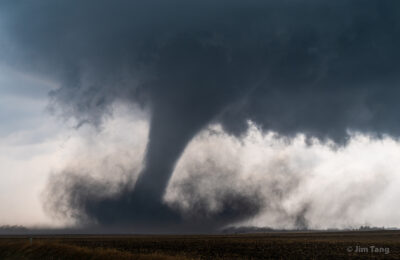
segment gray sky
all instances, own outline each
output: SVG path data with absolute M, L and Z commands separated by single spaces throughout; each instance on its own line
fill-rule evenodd
M 399 226 L 400 210 L 392 206 L 398 203 L 400 193 L 397 188 L 400 181 L 400 165 L 397 159 L 400 152 L 400 143 L 388 137 L 383 140 L 375 140 L 362 135 L 355 135 L 350 144 L 338 150 L 317 142 L 311 146 L 307 146 L 301 136 L 289 141 L 274 138 L 272 134 L 264 134 L 254 126 L 242 140 L 228 135 L 218 126 L 213 126 L 213 132 L 204 131 L 191 143 L 180 160 L 169 186 L 165 199 L 187 215 L 199 200 L 207 204 L 207 215 L 220 210 L 222 197 L 234 186 L 237 190 L 258 189 L 267 197 L 271 197 L 271 189 L 286 189 L 288 180 L 303 179 L 299 185 L 290 190 L 283 190 L 284 196 L 278 199 L 256 217 L 241 224 L 262 226 L 293 227 L 293 220 L 286 213 L 299 211 L 299 205 L 314 204 L 308 215 L 311 226 L 319 228 L 334 227 L 340 228 L 367 224 L 383 226 Z M 1 67 L 1 98 L 0 173 L 0 209 L 1 213 L 0 224 L 39 225 L 62 225 L 74 223 L 71 219 L 49 215 L 43 210 L 43 194 L 50 174 L 68 168 L 73 168 L 94 176 L 111 179 L 103 167 L 122 175 L 121 165 L 127 168 L 140 167 L 147 137 L 147 123 L 144 116 L 132 117 L 130 108 L 119 108 L 113 118 L 99 131 L 91 128 L 77 129 L 53 116 L 46 109 L 49 102 L 48 93 L 55 85 L 45 81 Z M 197 186 L 188 194 L 183 187 L 193 176 L 197 176 Z M 193 171 L 194 165 L 204 168 L 199 172 Z M 124 156 L 114 157 L 123 151 Z M 131 135 L 128 141 L 123 136 Z M 227 174 L 226 167 L 232 168 Z M 108 158 L 108 162 L 104 164 L 104 158 Z M 216 163 L 209 164 L 210 160 Z
M 399 112 L 400 38 L 399 1 L 393 1 L 226 1 L 115 1 L 9 1 L 0 2 L 0 209 L 0 224 L 23 224 L 71 225 L 124 228 L 145 232 L 214 230 L 229 225 L 241 224 L 294 228 L 352 227 L 362 225 L 399 226 L 400 211 L 390 206 L 397 204 L 400 195 L 396 188 L 400 167 L 398 162 L 400 127 Z
M 55 153 L 59 152 L 59 135 L 63 130 L 45 110 L 48 103 L 48 92 L 52 87 L 50 83 L 35 78 L 2 66 L 0 70 L 0 118 L 1 122 L 0 131 L 0 170 L 1 174 L 0 191 L 0 209 L 2 213 L 0 220 L 1 224 L 36 224 L 45 222 L 47 218 L 43 214 L 39 199 L 40 190 L 44 187 L 48 172 L 57 160 Z

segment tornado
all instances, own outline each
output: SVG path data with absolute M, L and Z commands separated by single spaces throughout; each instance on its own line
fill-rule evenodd
M 101 193 L 100 184 L 95 188 L 89 184 L 83 187 L 81 179 L 67 179 L 64 191 L 61 183 L 53 190 L 65 192 L 66 203 L 78 218 L 93 221 L 102 225 L 158 222 L 160 227 L 166 218 L 182 224 L 182 218 L 161 202 L 175 167 L 188 144 L 199 132 L 211 124 L 220 124 L 225 132 L 240 139 L 250 120 L 264 132 L 272 131 L 282 136 L 291 137 L 299 134 L 345 146 L 351 131 L 358 131 L 379 137 L 383 135 L 400 136 L 400 122 L 395 111 L 399 111 L 400 40 L 399 1 L 310 1 L 294 0 L 282 1 L 238 0 L 194 1 L 124 1 L 101 1 L 5 0 L 0 5 L 0 30 L 7 36 L 0 41 L 0 60 L 18 70 L 57 82 L 58 87 L 50 93 L 51 100 L 64 117 L 77 119 L 79 126 L 86 123 L 100 127 L 105 116 L 112 114 L 111 108 L 115 101 L 138 105 L 148 112 L 150 127 L 143 169 L 132 188 L 127 183 L 115 197 L 100 199 L 92 194 Z M 227 205 L 241 205 L 222 213 L 217 225 L 238 219 L 230 216 L 248 217 L 257 212 L 260 197 L 246 198 L 234 195 L 236 202 L 228 201 Z

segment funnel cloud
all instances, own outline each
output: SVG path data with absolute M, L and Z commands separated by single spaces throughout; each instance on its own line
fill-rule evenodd
M 177 207 L 164 198 L 174 172 L 183 154 L 195 137 L 211 125 L 219 125 L 224 132 L 240 140 L 249 130 L 249 125 L 255 125 L 264 133 L 273 132 L 282 138 L 293 138 L 301 134 L 309 141 L 332 142 L 335 147 L 347 146 L 353 131 L 379 138 L 386 136 L 398 138 L 400 131 L 399 111 L 400 35 L 399 2 L 394 0 L 382 1 L 305 1 L 301 0 L 269 1 L 251 0 L 183 1 L 179 0 L 165 1 L 114 1 L 96 0 L 80 1 L 42 0 L 33 2 L 25 0 L 7 1 L 0 3 L 0 31 L 6 36 L 1 41 L 0 60 L 19 70 L 52 80 L 60 86 L 50 93 L 51 105 L 57 116 L 75 119 L 78 127 L 87 124 L 101 128 L 105 118 L 113 116 L 113 104 L 120 103 L 130 106 L 138 106 L 147 113 L 149 122 L 148 138 L 141 171 L 120 185 L 116 192 L 106 193 L 110 185 L 81 174 L 67 171 L 55 175 L 49 180 L 48 191 L 51 208 L 56 211 L 61 199 L 67 209 L 82 225 L 127 226 L 139 231 L 213 230 L 225 225 L 245 220 L 261 212 L 267 201 L 261 189 L 226 190 L 218 196 L 219 210 L 210 215 L 206 205 L 199 199 L 191 214 L 181 214 Z M 306 203 L 288 216 L 300 228 L 308 227 L 305 217 L 310 208 Z M 293 191 L 302 180 L 297 174 L 272 195 L 278 202 L 285 192 Z M 197 181 L 194 177 L 181 182 L 183 198 L 196 188 Z M 202 163 L 195 170 L 206 176 L 214 173 L 206 170 L 214 168 Z M 235 169 L 220 169 L 221 175 L 228 174 Z

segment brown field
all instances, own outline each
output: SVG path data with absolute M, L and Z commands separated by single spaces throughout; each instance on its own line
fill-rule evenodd
M 152 259 L 260 259 L 400 259 L 400 231 L 365 231 L 361 232 L 306 232 L 274 233 L 231 235 L 116 235 L 79 235 L 7 236 L 0 236 L 0 259 L 80 259 L 139 259 L 143 260 Z M 383 248 L 381 252 L 372 252 L 371 246 L 378 248 Z M 357 246 L 361 247 L 363 252 L 355 252 Z M 28 238 L 32 237 L 32 244 Z

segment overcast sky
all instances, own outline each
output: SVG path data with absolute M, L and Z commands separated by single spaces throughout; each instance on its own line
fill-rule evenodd
M 336 227 L 341 228 L 360 225 L 399 226 L 400 210 L 393 206 L 398 204 L 400 193 L 397 188 L 400 183 L 400 164 L 397 159 L 400 152 L 400 143 L 388 137 L 383 140 L 370 139 L 366 136 L 358 135 L 345 147 L 334 149 L 330 146 L 317 143 L 311 146 L 307 146 L 301 136 L 290 141 L 274 139 L 272 135 L 263 133 L 253 126 L 247 136 L 241 140 L 225 134 L 217 126 L 212 132 L 220 132 L 220 135 L 209 135 L 206 131 L 199 135 L 192 143 L 182 157 L 174 174 L 165 199 L 173 204 L 185 197 L 184 203 L 178 205 L 185 214 L 190 214 L 191 207 L 196 205 L 192 192 L 198 193 L 199 198 L 211 204 L 209 211 L 218 210 L 220 195 L 209 191 L 228 192 L 234 185 L 237 190 L 247 189 L 246 185 L 259 189 L 267 196 L 271 196 L 271 189 L 282 189 L 283 197 L 278 196 L 271 210 L 262 212 L 256 217 L 240 224 L 282 228 L 293 227 L 293 221 L 285 212 L 297 212 L 299 205 L 313 203 L 314 207 L 309 216 L 312 226 L 318 228 Z M 126 128 L 136 129 L 137 135 L 132 131 L 125 130 L 127 135 L 132 134 L 129 146 L 135 147 L 138 153 L 144 152 L 147 129 L 145 120 L 140 123 L 125 112 L 120 112 L 117 119 L 107 127 L 103 128 L 101 138 L 94 137 L 96 145 L 89 141 L 88 134 L 98 134 L 98 130 L 77 129 L 52 115 L 47 108 L 49 103 L 48 92 L 56 85 L 3 67 L 1 71 L 1 135 L 0 166 L 1 171 L 0 208 L 2 213 L 0 221 L 2 225 L 52 225 L 60 226 L 71 223 L 68 219 L 55 217 L 46 213 L 43 206 L 43 194 L 50 174 L 61 170 L 74 159 L 78 150 L 80 155 L 84 154 L 90 163 L 86 170 L 93 175 L 104 165 L 101 161 L 100 151 L 91 156 L 92 150 L 103 149 L 103 157 L 112 156 L 116 150 L 128 150 L 126 140 L 120 136 Z M 109 168 L 114 170 L 121 165 L 141 164 L 136 154 L 131 154 L 132 158 L 128 157 L 111 159 Z M 180 187 L 192 175 L 199 177 L 196 188 L 189 193 Z M 299 177 L 303 178 L 301 184 L 292 190 L 286 190 L 287 183 L 291 179 L 297 182 Z M 191 164 L 211 167 L 199 172 L 193 171 Z M 218 174 L 224 172 L 227 164 L 234 169 L 227 174 Z M 209 166 L 209 160 L 216 161 Z M 74 167 L 80 167 L 78 161 Z
M 50 83 L 34 78 L 6 67 L 2 65 L 0 69 L 0 112 L 1 123 L 0 132 L 0 155 L 1 187 L 0 191 L 1 203 L 1 224 L 38 224 L 46 221 L 39 199 L 40 190 L 43 189 L 48 173 L 55 165 L 59 159 L 63 138 L 59 138 L 64 129 L 54 121 L 45 110 L 48 103 L 48 92 L 53 87 Z
M 231 225 L 249 225 L 280 228 L 346 228 L 364 225 L 400 227 L 400 210 L 393 206 L 399 203 L 400 161 L 399 79 L 400 67 L 400 22 L 397 14 L 400 4 L 395 1 L 269 1 L 171 1 L 134 2 L 126 1 L 60 1 L 42 0 L 36 1 L 3 1 L 0 8 L 0 225 L 70 226 L 125 229 L 141 232 L 194 232 L 219 229 Z

